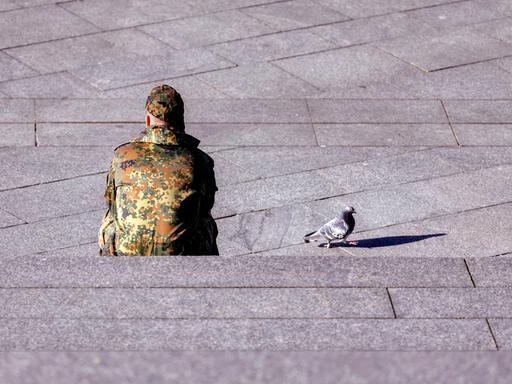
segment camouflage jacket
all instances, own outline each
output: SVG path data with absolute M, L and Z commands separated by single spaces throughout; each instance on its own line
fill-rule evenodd
M 107 178 L 105 197 L 108 207 L 103 219 L 99 232 L 100 255 L 199 255 L 218 254 L 216 243 L 217 228 L 211 216 L 210 211 L 214 203 L 214 194 L 217 189 L 213 169 L 213 160 L 206 154 L 197 148 L 199 141 L 190 135 L 151 125 L 141 136 L 116 148 Z

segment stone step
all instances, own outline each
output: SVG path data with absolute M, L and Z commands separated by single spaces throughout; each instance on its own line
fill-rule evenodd
M 45 256 L 38 255 L 29 257 L 0 257 L 0 288 L 25 287 L 29 288 L 38 287 L 44 288 L 53 287 L 118 287 L 122 288 L 159 287 L 349 287 L 471 287 L 472 281 L 463 258 L 435 258 L 381 257 L 361 258 L 338 255 L 330 256 L 263 256 L 255 255 L 231 257 L 227 256 L 161 257 L 85 257 Z

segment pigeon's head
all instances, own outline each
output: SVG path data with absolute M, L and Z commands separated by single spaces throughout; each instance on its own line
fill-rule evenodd
M 353 207 L 349 206 L 348 206 L 343 209 L 342 214 L 345 215 L 343 216 L 352 214 L 356 213 L 355 209 Z

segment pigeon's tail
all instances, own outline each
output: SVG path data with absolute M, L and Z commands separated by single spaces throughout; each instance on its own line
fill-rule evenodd
M 305 243 L 309 243 L 312 240 L 314 240 L 314 236 L 317 232 L 318 231 L 314 231 L 310 233 L 305 235 L 304 237 L 304 241 Z

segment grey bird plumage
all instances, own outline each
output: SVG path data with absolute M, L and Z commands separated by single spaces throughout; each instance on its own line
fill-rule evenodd
M 353 207 L 345 207 L 339 216 L 331 220 L 325 224 L 316 231 L 308 234 L 304 236 L 304 240 L 307 244 L 312 241 L 321 241 L 323 240 L 327 241 L 327 247 L 330 248 L 332 241 L 339 240 L 345 243 L 347 238 L 352 232 L 355 226 L 355 220 L 352 214 L 356 213 Z M 356 242 L 348 242 L 352 244 Z

